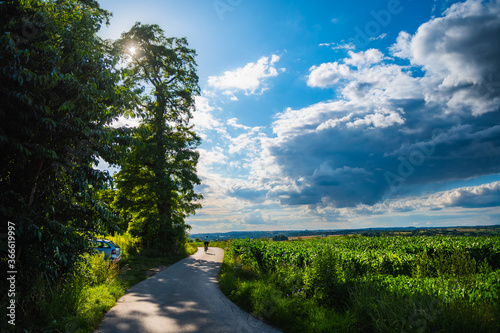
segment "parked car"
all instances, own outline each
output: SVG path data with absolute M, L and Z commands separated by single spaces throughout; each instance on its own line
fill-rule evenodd
M 104 254 L 104 259 L 108 259 L 114 261 L 119 261 L 121 258 L 121 249 L 116 244 L 111 241 L 102 239 L 94 239 L 96 240 L 91 240 L 91 242 L 95 250 L 99 252 L 103 252 Z

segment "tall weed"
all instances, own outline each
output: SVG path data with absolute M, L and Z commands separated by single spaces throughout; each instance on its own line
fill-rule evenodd
M 112 241 L 119 246 L 121 251 L 121 255 L 123 259 L 127 259 L 131 256 L 136 255 L 140 252 L 140 241 L 138 237 L 134 237 L 127 232 L 122 234 L 116 234 L 113 236 L 108 236 L 105 238 Z
M 78 327 L 84 331 L 92 326 L 95 322 L 101 318 L 103 310 L 95 309 L 95 305 L 102 302 L 107 306 L 106 311 L 113 304 L 124 290 L 119 290 L 115 291 L 111 301 L 109 295 L 109 286 L 115 284 L 114 279 L 118 273 L 117 263 L 104 260 L 104 253 L 95 254 L 84 254 L 79 261 L 75 264 L 74 271 L 68 274 L 57 286 L 50 295 L 47 306 L 48 316 L 51 326 L 62 327 L 71 326 L 73 331 Z M 89 308 L 94 308 L 93 316 L 88 316 Z

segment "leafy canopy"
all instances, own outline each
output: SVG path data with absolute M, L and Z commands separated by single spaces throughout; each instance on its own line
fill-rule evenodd
M 201 196 L 195 193 L 194 185 L 201 183 L 195 171 L 199 155 L 195 148 L 200 144 L 200 139 L 189 124 L 194 108 L 194 96 L 199 93 L 198 80 L 196 73 L 195 51 L 189 48 L 185 38 L 166 38 L 160 26 L 136 24 L 115 43 L 116 49 L 123 54 L 123 60 L 128 70 L 126 85 L 144 87 L 140 106 L 137 110 L 137 114 L 141 119 L 141 124 L 134 135 L 135 141 L 116 178 L 117 192 L 115 203 L 130 220 L 129 229 L 132 234 L 140 236 L 147 247 L 155 247 L 163 251 L 177 250 L 185 241 L 185 231 L 190 227 L 184 223 L 185 217 L 194 213 L 196 208 L 201 207 L 199 203 Z
M 118 57 L 112 55 L 110 46 L 96 35 L 102 24 L 109 19 L 110 14 L 93 1 L 18 0 L 0 2 L 0 96 L 2 103 L 0 110 L 0 215 L 3 222 L 0 232 L 4 233 L 8 220 L 16 223 L 16 245 L 19 293 L 26 295 L 33 277 L 43 276 L 46 281 L 54 281 L 70 270 L 80 254 L 87 250 L 87 237 L 93 234 L 111 232 L 115 227 L 115 218 L 106 205 L 100 198 L 99 191 L 107 187 L 111 179 L 108 173 L 95 169 L 100 157 L 117 164 L 116 138 L 126 135 L 126 130 L 108 127 L 130 102 L 128 89 L 118 84 L 122 79 L 120 71 L 116 69 Z M 28 304 L 32 301 L 27 295 L 21 301 Z

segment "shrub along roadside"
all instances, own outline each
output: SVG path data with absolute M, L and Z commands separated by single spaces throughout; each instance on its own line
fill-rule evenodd
M 184 253 L 167 257 L 156 256 L 152 253 L 141 251 L 134 245 L 135 240 L 127 235 L 112 237 L 105 237 L 117 243 L 122 249 L 122 259 L 118 264 L 103 259 L 103 254 L 83 255 L 76 264 L 73 271 L 62 278 L 56 285 L 49 288 L 42 277 L 34 282 L 35 298 L 39 299 L 36 305 L 38 316 L 34 318 L 30 322 L 16 323 L 16 327 L 5 327 L 6 331 L 23 328 L 27 332 L 66 332 L 85 333 L 95 331 L 103 316 L 130 287 L 147 278 L 152 269 L 161 266 L 168 266 L 196 252 L 197 248 L 190 244 L 186 244 Z

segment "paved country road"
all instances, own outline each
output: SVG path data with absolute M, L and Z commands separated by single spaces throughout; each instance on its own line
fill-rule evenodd
M 226 298 L 219 289 L 218 282 L 218 277 L 224 253 L 222 249 L 210 247 L 207 254 L 201 248 L 193 255 L 180 261 L 164 270 L 132 287 L 105 316 L 100 326 L 94 333 L 121 333 L 125 332 L 136 333 L 170 333 L 198 332 L 209 333 L 238 333 L 265 332 L 274 333 L 279 331 L 267 325 L 243 311 Z

